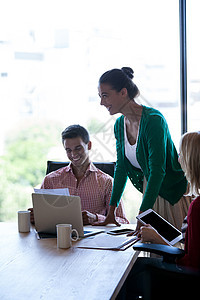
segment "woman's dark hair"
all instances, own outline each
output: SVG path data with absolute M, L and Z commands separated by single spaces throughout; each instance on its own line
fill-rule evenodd
M 122 88 L 126 88 L 128 93 L 129 98 L 132 99 L 139 95 L 139 90 L 132 80 L 134 76 L 134 73 L 132 69 L 128 67 L 124 67 L 121 69 L 113 69 L 106 72 L 101 76 L 99 80 L 99 84 L 109 84 L 112 88 L 118 92 L 121 91 Z
M 63 144 L 65 139 L 69 139 L 79 137 L 81 137 L 82 141 L 87 145 L 90 140 L 90 139 L 88 131 L 83 127 L 79 125 L 71 125 L 65 129 L 62 133 L 62 143 L 63 141 Z

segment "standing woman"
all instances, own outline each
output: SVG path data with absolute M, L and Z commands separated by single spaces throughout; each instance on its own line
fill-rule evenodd
M 128 177 L 136 188 L 143 193 L 143 199 L 138 213 L 140 213 L 150 208 L 152 208 L 176 227 L 180 229 L 184 218 L 187 214 L 190 200 L 183 196 L 187 188 L 187 182 L 183 172 L 178 161 L 178 155 L 170 134 L 166 120 L 158 110 L 137 104 L 135 100 L 139 95 L 139 90 L 132 80 L 133 78 L 133 69 L 126 67 L 119 69 L 113 69 L 104 73 L 100 78 L 98 89 L 101 100 L 101 105 L 105 106 L 111 115 L 118 113 L 123 114 L 116 120 L 114 131 L 116 140 L 117 156 L 116 168 L 114 178 L 114 182 L 109 210 L 106 220 L 101 225 L 112 223 L 119 225 L 115 218 L 115 209 L 118 205 L 125 187 Z M 136 228 L 139 229 L 139 223 Z

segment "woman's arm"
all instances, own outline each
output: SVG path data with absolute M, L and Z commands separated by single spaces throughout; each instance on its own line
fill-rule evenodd
M 166 173 L 167 146 L 167 141 L 168 127 L 166 121 L 159 116 L 155 115 L 146 125 L 145 130 L 145 141 L 147 145 L 146 152 L 142 155 L 146 155 L 145 159 L 149 167 L 143 170 L 145 177 L 147 181 L 147 185 L 143 196 L 143 200 L 140 209 L 142 211 L 152 208 L 155 202 L 158 195 L 164 178 Z
M 113 180 L 110 178 L 105 181 L 104 195 L 104 200 L 106 211 L 106 215 L 101 213 L 96 214 L 96 218 L 97 217 L 95 221 L 100 223 L 105 222 L 107 213 L 108 214 L 109 214 L 110 206 L 110 200 L 112 192 L 112 184 Z M 116 220 L 119 223 L 124 224 L 128 224 L 129 222 L 126 217 L 125 214 L 125 213 L 122 200 L 121 200 L 118 207 L 117 207 L 115 212 Z
M 122 128 L 120 128 L 120 118 L 116 121 L 115 125 L 114 130 L 116 141 L 117 159 L 115 171 L 114 175 L 114 179 L 111 197 L 107 215 L 105 220 L 102 222 L 97 222 L 93 224 L 96 225 L 106 225 L 110 223 L 114 223 L 118 226 L 120 226 L 119 222 L 116 219 L 115 215 L 116 211 L 116 207 L 118 206 L 128 178 L 126 172 L 124 165 L 123 156 L 124 147 L 122 138 L 123 138 L 122 132 Z
M 115 171 L 114 175 L 114 179 L 112 193 L 110 201 L 110 205 L 117 205 L 117 207 L 119 203 L 125 187 L 128 177 L 125 169 L 124 162 L 124 154 L 123 156 L 124 146 L 123 135 L 122 130 L 123 130 L 120 126 L 121 119 L 117 119 L 114 129 L 114 130 L 116 141 L 117 158 Z

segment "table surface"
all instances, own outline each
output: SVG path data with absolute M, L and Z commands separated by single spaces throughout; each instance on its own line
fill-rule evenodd
M 85 249 L 77 248 L 73 247 L 69 249 L 57 249 L 56 239 L 47 239 L 37 240 L 35 232 L 32 227 L 30 233 L 19 233 L 16 223 L 0 223 L 0 299 L 12 300 L 19 299 L 37 300 L 38 299 L 65 299 L 70 300 L 99 299 L 103 300 L 114 299 L 118 293 L 135 261 L 139 253 L 134 251 L 132 247 L 124 251 Z M 135 224 L 127 226 L 134 228 Z M 113 227 L 105 227 L 109 229 Z

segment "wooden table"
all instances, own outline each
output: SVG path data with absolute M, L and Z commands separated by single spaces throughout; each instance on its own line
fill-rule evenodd
M 122 251 L 83 249 L 73 247 L 67 250 L 57 249 L 56 239 L 49 239 L 37 240 L 33 227 L 30 233 L 19 233 L 15 223 L 0 223 L 0 299 L 13 300 L 49 299 L 47 300 L 60 299 L 75 300 L 114 299 L 118 293 L 135 261 L 138 255 L 132 248 Z

